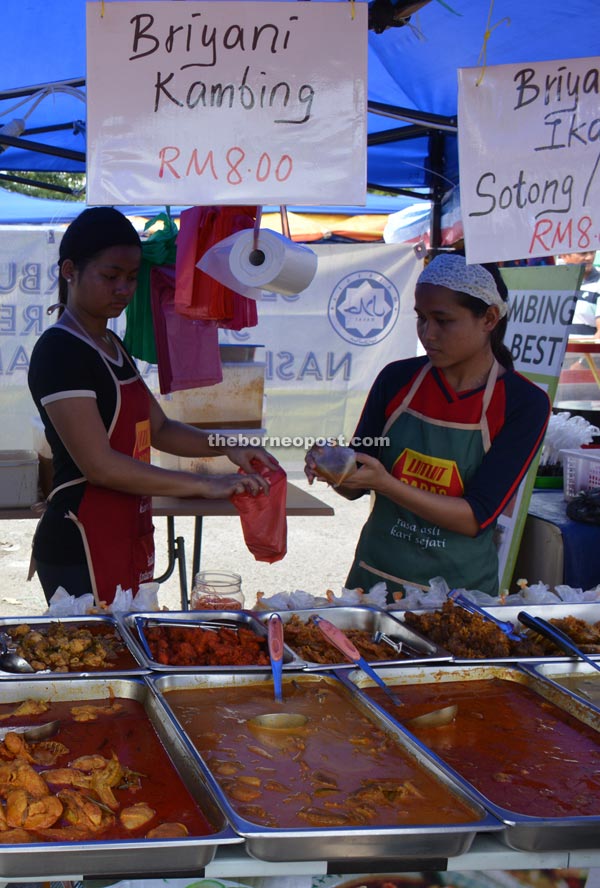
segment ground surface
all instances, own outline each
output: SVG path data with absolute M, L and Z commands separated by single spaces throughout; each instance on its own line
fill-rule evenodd
M 315 483 L 311 488 L 304 479 L 292 478 L 293 482 L 335 508 L 335 515 L 330 517 L 292 517 L 288 519 L 288 553 L 284 559 L 272 565 L 255 561 L 245 544 L 239 519 L 235 517 L 212 517 L 203 519 L 202 568 L 228 570 L 240 573 L 247 606 L 252 606 L 260 589 L 266 596 L 301 589 L 314 595 L 323 595 L 328 588 L 339 594 L 349 569 L 360 530 L 368 514 L 369 502 L 367 497 L 353 502 L 346 501 L 323 483 Z M 40 615 L 46 610 L 46 603 L 37 577 L 27 581 L 32 537 L 35 529 L 35 520 L 3 521 L 0 526 L 0 616 Z M 176 569 L 171 577 L 160 586 L 159 604 L 173 610 L 180 608 L 179 578 Z M 166 518 L 155 518 L 157 572 L 162 573 L 167 565 L 166 532 Z M 188 583 L 191 583 L 192 546 L 194 518 L 177 518 L 176 535 L 185 537 Z

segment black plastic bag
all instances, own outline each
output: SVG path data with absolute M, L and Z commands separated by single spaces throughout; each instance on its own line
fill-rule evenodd
M 566 509 L 567 516 L 572 520 L 588 524 L 600 525 L 600 488 L 595 488 L 585 492 L 581 492 L 568 502 Z

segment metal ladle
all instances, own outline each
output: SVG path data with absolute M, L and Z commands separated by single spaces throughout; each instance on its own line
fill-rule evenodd
M 33 673 L 36 671 L 27 660 L 15 653 L 8 650 L 5 638 L 0 636 L 0 670 L 16 673 Z
M 49 738 L 57 732 L 60 726 L 60 720 L 55 720 L 38 725 L 28 726 L 4 727 L 0 728 L 0 740 L 4 740 L 8 733 L 16 733 L 22 735 L 26 741 L 37 741 Z

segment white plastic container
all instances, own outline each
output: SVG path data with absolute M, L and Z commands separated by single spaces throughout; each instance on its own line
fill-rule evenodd
M 0 451 L 0 508 L 18 508 L 29 507 L 38 500 L 38 455 L 35 451 L 25 450 L 14 450 L 12 451 Z
M 580 492 L 587 492 L 592 489 L 600 487 L 600 449 L 591 448 L 561 450 L 563 465 L 564 495 L 566 500 L 570 501 Z

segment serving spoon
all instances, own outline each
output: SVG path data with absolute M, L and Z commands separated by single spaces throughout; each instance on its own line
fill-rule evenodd
M 56 733 L 60 725 L 60 720 L 55 720 L 38 725 L 28 725 L 24 726 L 4 727 L 0 728 L 0 740 L 4 740 L 8 733 L 16 733 L 22 735 L 25 740 L 30 741 L 37 741 L 49 738 Z
M 274 691 L 275 701 L 279 703 L 283 703 L 282 688 L 282 683 L 283 639 L 283 624 L 279 613 L 272 613 L 269 619 L 268 626 L 268 644 L 269 654 L 274 685 Z
M 339 650 L 348 659 L 363 671 L 384 690 L 395 706 L 400 707 L 404 705 L 402 701 L 388 686 L 378 674 L 362 656 L 358 650 L 345 633 L 329 621 L 317 615 L 312 615 L 311 619 L 318 627 L 325 638 Z M 405 726 L 410 728 L 422 726 L 439 726 L 450 723 L 456 714 L 458 707 L 453 704 L 404 721 Z
M 28 661 L 14 652 L 9 651 L 5 639 L 0 636 L 0 670 L 16 673 L 33 673 L 36 671 Z
M 274 695 L 276 703 L 283 703 L 282 682 L 282 668 L 284 645 L 283 623 L 279 614 L 275 612 L 270 616 L 268 623 L 268 647 L 274 686 Z M 283 711 L 278 711 L 255 716 L 248 720 L 249 727 L 254 730 L 282 733 L 291 733 L 304 726 L 308 720 L 307 716 L 297 713 L 287 713 Z
M 570 654 L 578 657 L 600 672 L 600 665 L 585 653 L 581 649 L 570 637 L 556 626 L 550 623 L 543 618 L 534 616 L 524 611 L 518 612 L 518 620 L 524 625 L 552 641 L 560 648 Z

